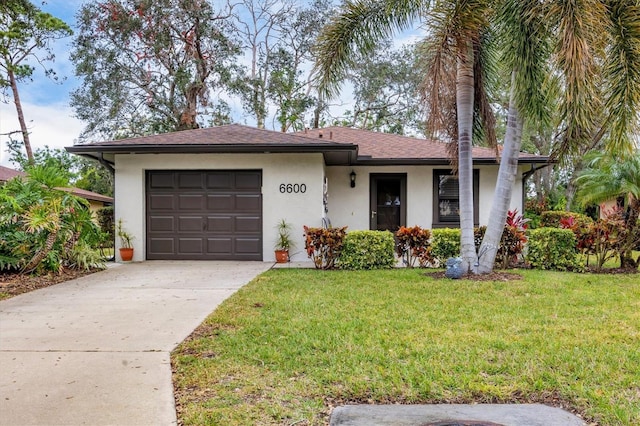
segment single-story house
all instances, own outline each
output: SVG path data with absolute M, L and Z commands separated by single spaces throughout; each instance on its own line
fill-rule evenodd
M 325 225 L 348 226 L 349 230 L 378 229 L 396 230 L 400 225 L 429 227 L 459 227 L 457 179 L 452 175 L 445 144 L 428 140 L 340 127 L 309 130 L 296 133 L 283 133 L 234 124 L 222 126 L 66 147 L 69 152 L 94 158 L 113 168 L 115 175 L 115 216 L 134 237 L 135 261 L 158 259 L 273 260 L 277 224 L 283 219 L 292 224 L 296 245 L 291 254 L 293 260 L 305 260 L 303 225 L 318 227 Z M 474 163 L 476 224 L 487 224 L 499 165 L 493 149 L 473 148 Z M 521 153 L 511 206 L 522 212 L 524 183 L 528 174 L 547 163 L 547 157 Z
M 62 187 L 57 189 L 72 193 L 73 194 L 88 201 L 90 206 L 90 210 L 94 213 L 101 208 L 112 205 L 114 201 L 113 197 L 110 197 L 90 191 L 72 187 Z M 4 166 L 0 166 L 0 185 L 10 179 L 17 177 L 24 177 L 28 175 L 24 172 L 15 170 Z

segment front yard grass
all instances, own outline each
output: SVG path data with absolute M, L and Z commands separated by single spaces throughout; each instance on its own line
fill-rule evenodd
M 640 280 L 638 275 L 604 275 L 518 271 L 524 279 L 504 282 L 437 279 L 425 275 L 425 270 L 353 271 L 278 270 L 263 274 L 224 303 L 172 355 L 178 414 L 181 424 L 237 425 L 262 424 L 287 425 L 326 425 L 331 406 L 342 403 L 477 403 L 540 402 L 563 407 L 581 415 L 589 422 L 604 425 L 640 425 Z

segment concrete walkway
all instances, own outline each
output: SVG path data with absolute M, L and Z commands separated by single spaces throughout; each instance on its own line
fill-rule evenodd
M 115 266 L 105 271 L 0 302 L 0 425 L 176 425 L 176 418 L 171 377 L 170 352 L 183 340 L 224 300 L 257 275 L 271 267 L 271 263 L 255 262 L 181 262 L 155 261 Z

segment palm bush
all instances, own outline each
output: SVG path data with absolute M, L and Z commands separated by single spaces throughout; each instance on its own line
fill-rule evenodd
M 56 174 L 55 168 L 48 166 L 35 166 L 30 169 L 28 179 L 17 178 L 9 181 L 0 190 L 0 270 L 20 271 L 26 273 L 38 273 L 50 271 L 58 271 L 63 267 L 89 268 L 103 265 L 98 261 L 80 261 L 77 257 L 81 251 L 85 258 L 90 257 L 86 251 L 94 248 L 99 240 L 99 230 L 92 221 L 87 201 L 55 187 L 65 186 L 66 182 Z M 84 248 L 80 251 L 75 250 L 79 243 Z

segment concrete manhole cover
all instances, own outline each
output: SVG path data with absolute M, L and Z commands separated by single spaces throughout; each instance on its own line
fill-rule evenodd
M 425 423 L 419 426 L 505 426 L 500 424 L 492 422 L 483 421 L 467 420 L 446 420 L 444 421 L 440 421 Z
M 429 405 L 350 405 L 337 407 L 332 411 L 329 426 L 523 426 L 585 426 L 584 422 L 576 416 L 559 408 L 551 407 L 541 404 L 433 404 Z

